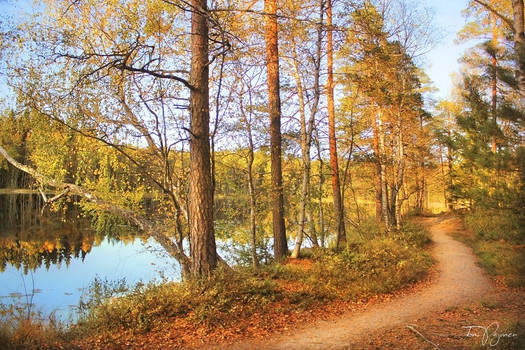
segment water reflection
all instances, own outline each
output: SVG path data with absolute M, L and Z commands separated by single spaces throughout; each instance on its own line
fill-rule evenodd
M 77 212 L 65 212 L 52 216 L 40 216 L 37 199 L 29 195 L 8 196 L 0 194 L 0 208 L 10 208 L 7 212 L 3 212 L 2 219 L 11 218 L 0 222 L 0 303 L 16 303 L 24 300 L 19 297 L 28 294 L 34 295 L 33 302 L 38 308 L 46 312 L 62 310 L 62 315 L 66 315 L 70 305 L 77 305 L 82 292 L 96 278 L 115 280 L 125 279 L 131 284 L 141 281 L 145 282 L 161 277 L 172 279 L 179 279 L 178 267 L 170 257 L 164 254 L 154 241 L 138 234 L 133 230 L 116 221 L 104 226 L 109 230 L 93 230 L 88 220 L 79 218 Z
M 40 211 L 44 203 L 41 197 L 36 194 L 26 194 L 22 195 L 18 194 L 4 194 L 0 196 L 0 233 L 10 228 L 17 227 L 30 227 L 34 225 L 38 225 L 40 223 L 41 219 Z
M 44 216 L 40 214 L 40 202 L 34 199 L 35 195 L 0 195 L 0 208 L 8 208 L 0 218 L 0 272 L 4 272 L 8 263 L 17 269 L 22 269 L 25 274 L 30 270 L 35 270 L 43 266 L 48 269 L 53 265 L 64 265 L 68 267 L 72 258 L 79 258 L 83 261 L 94 245 L 98 247 L 105 238 L 126 243 L 132 243 L 137 237 L 141 237 L 128 227 L 120 230 L 115 230 L 120 226 L 115 226 L 113 232 L 96 232 L 91 226 L 88 220 L 79 217 L 78 210 L 66 210 L 60 213 Z
M 47 221 L 26 229 L 13 228 L 7 232 L 3 232 L 0 236 L 0 272 L 4 272 L 8 263 L 17 269 L 22 269 L 25 274 L 30 270 L 35 270 L 43 266 L 47 269 L 53 264 L 69 266 L 72 258 L 79 258 L 83 261 L 94 245 L 100 244 L 100 240 L 97 242 L 95 233 L 86 228 L 78 227 L 69 223 L 59 223 Z

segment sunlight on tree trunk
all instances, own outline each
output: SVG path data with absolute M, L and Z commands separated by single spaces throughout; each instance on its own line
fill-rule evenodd
M 265 14 L 265 34 L 267 75 L 268 93 L 268 104 L 270 119 L 270 137 L 271 159 L 272 191 L 272 206 L 273 226 L 274 248 L 274 256 L 276 260 L 282 260 L 288 252 L 284 216 L 284 204 L 282 174 L 281 157 L 281 119 L 279 71 L 279 64 L 278 41 L 277 4 L 276 0 L 264 0 Z
M 208 45 L 207 0 L 192 0 L 192 42 L 191 47 L 192 51 L 191 82 L 193 86 L 190 98 L 191 114 L 190 149 L 190 204 L 189 209 L 190 231 L 190 241 L 192 264 L 191 271 L 193 275 L 209 275 L 217 265 L 217 259 L 213 219 L 213 200 L 210 163 L 209 122 L 209 91 Z
M 340 185 L 338 160 L 337 147 L 337 141 L 335 131 L 335 114 L 334 91 L 333 68 L 333 47 L 332 8 L 331 0 L 327 0 L 327 7 L 326 9 L 327 17 L 327 97 L 328 113 L 330 161 L 333 198 L 334 210 L 336 221 L 337 230 L 336 243 L 336 248 L 346 245 L 346 234 L 344 218 L 344 210 Z

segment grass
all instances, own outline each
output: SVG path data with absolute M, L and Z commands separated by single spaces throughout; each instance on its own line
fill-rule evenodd
M 416 224 L 408 224 L 399 232 L 386 233 L 381 227 L 369 222 L 367 227 L 358 234 L 352 234 L 347 251 L 338 252 L 328 249 L 313 249 L 306 252 L 309 257 L 306 264 L 289 263 L 268 265 L 256 270 L 249 268 L 237 267 L 233 270 L 219 270 L 210 278 L 184 281 L 180 283 L 160 283 L 140 284 L 130 287 L 123 281 L 113 282 L 94 280 L 89 292 L 80 303 L 77 322 L 58 326 L 43 322 L 26 323 L 5 318 L 0 327 L 0 339 L 5 349 L 36 348 L 56 342 L 64 344 L 82 344 L 82 340 L 109 333 L 113 334 L 124 331 L 143 333 L 163 327 L 177 320 L 187 325 L 203 327 L 207 332 L 241 325 L 251 319 L 264 316 L 273 321 L 275 317 L 300 310 L 308 310 L 330 301 L 348 301 L 365 298 L 382 293 L 388 293 L 424 278 L 433 262 L 426 249 L 429 239 L 424 229 Z M 22 343 L 24 329 L 39 335 L 31 337 L 34 343 L 28 344 Z M 2 330 L 10 325 L 11 330 Z
M 60 340 L 65 339 L 64 329 L 64 325 L 59 322 L 51 315 L 46 318 L 40 313 L 27 308 L 25 304 L 7 306 L 0 303 L 0 348 L 5 350 L 32 349 L 46 348 L 42 344 L 48 344 L 50 349 L 52 344 Z
M 525 285 L 525 247 L 523 243 L 525 240 L 525 228 L 521 223 L 524 221 L 516 214 L 507 210 L 488 210 L 484 209 L 471 212 L 466 214 L 463 221 L 467 230 L 455 233 L 454 237 L 464 242 L 473 248 L 474 252 L 480 259 L 479 264 L 490 274 L 497 277 L 506 285 L 512 287 L 519 287 Z

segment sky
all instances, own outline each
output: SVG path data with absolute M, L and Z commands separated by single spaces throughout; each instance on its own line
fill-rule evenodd
M 467 7 L 468 0 L 427 0 L 427 5 L 435 9 L 435 18 L 436 26 L 444 31 L 444 36 L 440 42 L 427 54 L 425 67 L 423 67 L 439 91 L 434 94 L 436 99 L 444 99 L 450 96 L 452 85 L 451 75 L 455 72 L 459 72 L 459 67 L 458 60 L 466 49 L 472 46 L 472 42 L 460 45 L 455 45 L 456 34 L 464 25 L 467 22 L 460 12 Z
M 458 61 L 465 49 L 473 44 L 456 45 L 454 42 L 457 32 L 462 28 L 465 23 L 465 19 L 460 12 L 467 7 L 468 0 L 414 0 L 416 4 L 428 7 L 433 8 L 435 12 L 434 22 L 436 27 L 440 29 L 444 35 L 436 45 L 426 56 L 425 62 L 423 67 L 436 87 L 440 90 L 433 95 L 436 100 L 443 99 L 449 97 L 452 88 L 451 73 L 459 71 Z M 0 0 L 0 11 L 4 14 L 15 13 L 19 13 L 32 2 L 28 0 Z

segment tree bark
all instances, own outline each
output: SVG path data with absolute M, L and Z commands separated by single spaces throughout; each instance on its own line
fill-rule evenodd
M 209 90 L 208 43 L 207 4 L 207 0 L 191 0 L 192 9 L 192 20 L 191 49 L 192 53 L 191 76 L 192 89 L 190 96 L 191 125 L 190 130 L 190 195 L 189 212 L 190 244 L 192 265 L 191 270 L 192 276 L 209 275 L 217 267 L 217 257 L 214 230 L 213 211 L 213 197 L 210 160 L 209 125 Z
M 381 221 L 383 217 L 382 206 L 382 182 L 381 177 L 382 171 L 381 164 L 381 160 L 379 148 L 379 135 L 377 117 L 375 113 L 372 113 L 372 117 L 373 119 L 372 123 L 373 129 L 373 141 L 374 161 L 376 173 L 375 180 L 375 203 L 376 219 Z
M 493 126 L 491 141 L 491 150 L 493 154 L 496 154 L 497 150 L 496 129 L 497 131 L 497 65 L 498 63 L 496 51 L 498 43 L 498 39 L 495 14 L 491 16 L 492 22 L 492 42 L 494 53 L 491 61 L 493 70 L 491 78 L 492 100 L 492 120 Z
M 395 207 L 395 219 L 396 229 L 400 231 L 402 221 L 401 212 L 403 200 L 400 196 L 404 181 L 404 170 L 405 166 L 403 137 L 401 117 L 400 119 L 398 125 L 398 150 L 398 165 L 396 183 L 396 195 L 394 199 Z
M 305 108 L 304 93 L 300 76 L 296 57 L 294 57 L 293 65 L 295 70 L 294 73 L 294 77 L 296 81 L 298 97 L 299 97 L 300 120 L 301 126 L 301 147 L 303 167 L 302 168 L 302 174 L 301 191 L 299 215 L 299 230 L 297 236 L 295 245 L 290 258 L 298 258 L 303 240 L 306 223 L 306 209 L 309 198 L 310 182 L 310 139 L 308 136 L 308 132 L 306 123 Z
M 253 172 L 254 154 L 252 137 L 250 132 L 250 144 L 248 164 L 248 179 L 250 202 L 250 231 L 252 250 L 251 249 L 252 260 L 252 264 L 253 268 L 257 268 L 259 264 L 257 254 L 256 218 L 256 202 L 255 189 L 253 177 Z
M 425 156 L 423 150 L 425 145 L 424 138 L 424 129 L 423 118 L 422 114 L 419 118 L 420 143 L 419 145 L 421 148 L 421 158 L 419 161 L 419 169 L 421 173 L 421 177 L 422 178 L 418 179 L 416 174 L 416 180 L 418 192 L 417 198 L 418 202 L 417 205 L 418 214 L 422 214 L 427 207 L 428 207 L 425 203 L 426 193 L 425 166 Z
M 274 258 L 281 261 L 286 255 L 288 250 L 287 245 L 285 224 L 284 217 L 284 203 L 281 160 L 281 121 L 280 98 L 279 72 L 278 33 L 277 14 L 276 16 L 277 6 L 276 0 L 264 0 L 265 22 L 265 38 L 268 92 L 270 124 L 271 171 L 272 183 L 272 211 L 273 225 L 274 247 Z
M 322 200 L 323 198 L 324 174 L 324 162 L 322 156 L 322 151 L 317 127 L 314 129 L 315 137 L 315 144 L 317 151 L 317 155 L 319 163 L 319 170 L 318 175 L 319 179 L 317 189 L 318 212 L 319 220 L 319 232 L 320 246 L 324 248 L 326 243 L 325 230 L 324 212 Z
M 295 49 L 295 41 L 292 37 L 294 48 L 293 66 L 299 100 L 301 132 L 301 148 L 303 164 L 299 218 L 299 230 L 294 249 L 291 255 L 292 258 L 298 258 L 303 240 L 306 224 L 309 223 L 310 238 L 314 246 L 318 246 L 317 238 L 315 235 L 314 226 L 311 221 L 310 204 L 310 193 L 311 185 L 310 181 L 311 165 L 311 159 L 310 154 L 313 130 L 315 126 L 315 118 L 317 113 L 320 96 L 320 86 L 319 82 L 322 40 L 322 25 L 324 13 L 324 2 L 320 1 L 320 22 L 317 29 L 316 54 L 314 58 L 314 74 L 313 92 L 314 96 L 311 107 L 311 113 L 307 123 L 306 116 L 303 85 L 302 84 L 298 62 L 299 61 Z
M 387 228 L 390 228 L 390 223 L 388 203 L 388 198 L 386 172 L 385 157 L 385 153 L 384 134 L 382 116 L 380 110 L 377 119 L 378 141 L 379 150 L 380 172 L 381 199 L 381 210 L 383 218 L 383 221 Z
M 334 92 L 333 69 L 333 49 L 332 6 L 331 0 L 327 0 L 327 25 L 328 29 L 327 34 L 327 99 L 329 131 L 329 146 L 332 186 L 334 210 L 337 228 L 336 247 L 337 249 L 341 244 L 346 245 L 346 233 L 344 219 L 344 211 L 340 187 L 337 147 L 337 142 L 335 134 L 335 113 Z
M 246 125 L 247 136 L 248 140 L 248 169 L 247 173 L 248 179 L 248 185 L 250 201 L 250 213 L 249 218 L 250 226 L 251 248 L 252 265 L 255 270 L 259 265 L 257 254 L 256 217 L 256 200 L 255 187 L 253 175 L 254 153 L 254 146 L 251 122 L 246 115 L 243 102 L 241 97 L 240 102 L 240 109 L 243 120 Z M 251 90 L 248 91 L 250 105 L 252 105 Z M 241 91 L 242 94 L 245 91 Z
M 453 159 L 452 150 L 450 146 L 451 145 L 447 145 L 447 155 L 448 177 L 448 184 L 449 192 L 450 192 L 454 184 L 453 179 Z M 451 116 L 450 112 L 447 112 L 447 135 L 450 140 L 451 136 L 451 132 L 452 128 L 451 121 Z M 454 208 L 454 204 L 451 198 L 448 198 L 447 205 L 448 203 L 448 208 L 451 212 Z
M 520 94 L 520 99 L 521 107 L 525 109 L 525 37 L 524 26 L 525 22 L 524 17 L 524 0 L 512 0 L 513 14 L 513 25 L 514 39 L 515 51 L 517 58 L 517 64 L 516 77 Z

